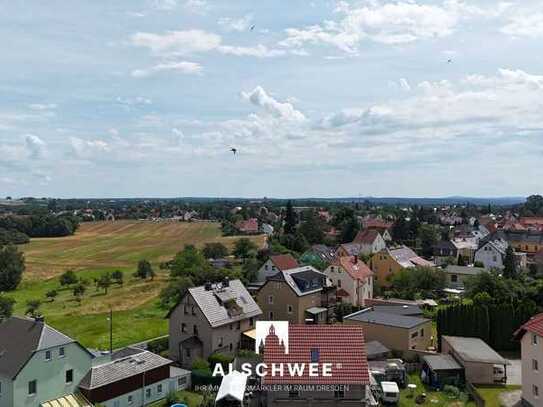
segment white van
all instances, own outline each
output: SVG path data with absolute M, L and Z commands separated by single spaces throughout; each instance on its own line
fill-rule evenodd
M 396 382 L 389 382 L 383 381 L 381 383 L 382 395 L 382 399 L 383 403 L 390 404 L 397 404 L 400 399 L 400 391 L 398 386 Z

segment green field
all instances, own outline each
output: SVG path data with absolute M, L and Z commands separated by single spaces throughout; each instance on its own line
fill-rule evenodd
M 422 383 L 420 379 L 419 373 L 413 373 L 409 375 L 409 383 L 418 385 L 412 396 L 411 395 L 411 390 L 406 388 L 401 390 L 400 397 L 399 407 L 414 407 L 418 406 L 415 401 L 416 396 L 422 393 L 426 393 L 427 397 L 425 403 L 421 405 L 436 407 L 475 407 L 475 403 L 471 401 L 465 402 L 452 398 L 452 399 L 442 392 L 434 391 Z
M 28 244 L 21 247 L 25 254 L 27 268 L 22 282 L 18 289 L 9 295 L 17 301 L 15 314 L 24 314 L 26 300 L 39 299 L 43 301 L 41 311 L 50 325 L 73 337 L 88 347 L 107 348 L 109 343 L 108 316 L 110 307 L 114 312 L 114 348 L 167 334 L 166 311 L 158 307 L 157 297 L 168 281 L 167 273 L 158 269 L 159 263 L 170 259 L 188 243 L 201 247 L 208 242 L 221 242 L 230 248 L 237 237 L 222 237 L 218 223 L 197 223 L 129 221 L 83 223 L 75 235 L 61 238 L 44 238 L 34 239 Z M 91 281 L 105 271 L 122 270 L 125 278 L 123 286 L 113 285 L 107 295 L 90 285 L 80 305 L 75 299 L 70 289 L 61 289 L 57 277 L 68 269 L 73 269 L 79 276 Z M 151 262 L 157 274 L 153 281 L 142 281 L 132 277 L 138 261 L 144 258 Z M 59 290 L 59 296 L 51 303 L 46 300 L 45 293 L 53 289 Z M 261 235 L 252 238 L 260 247 L 265 241 Z

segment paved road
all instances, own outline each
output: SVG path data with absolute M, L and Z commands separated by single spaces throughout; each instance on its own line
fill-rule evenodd
M 500 394 L 499 399 L 500 397 L 501 406 L 506 407 L 520 407 L 521 405 L 521 390 L 516 390 L 518 391 L 514 391 Z

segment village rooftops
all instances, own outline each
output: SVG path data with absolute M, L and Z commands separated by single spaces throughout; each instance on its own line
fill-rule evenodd
M 379 312 L 392 313 L 397 315 L 410 316 L 422 316 L 423 312 L 421 308 L 417 305 L 409 305 L 405 304 L 403 305 L 373 305 L 372 308 L 375 311 Z
M 172 361 L 151 352 L 134 348 L 126 348 L 117 353 L 113 353 L 111 361 L 94 367 L 86 374 L 79 385 L 83 389 L 90 390 L 111 384 L 161 367 L 171 365 Z
M 368 308 L 343 317 L 344 320 L 348 320 L 380 325 L 388 326 L 406 329 L 410 329 L 426 323 L 430 321 L 429 319 L 417 317 L 400 315 L 386 312 L 372 310 L 372 308 Z
M 504 365 L 509 363 L 480 338 L 452 336 L 442 336 L 442 340 L 446 340 L 457 355 L 465 362 L 473 362 L 488 363 Z
M 407 268 L 419 266 L 430 267 L 435 267 L 435 264 L 431 262 L 426 260 L 419 256 L 411 249 L 405 246 L 400 247 L 387 250 L 391 256 L 403 267 Z
M 327 287 L 327 282 L 326 275 L 311 266 L 298 267 L 298 268 L 281 271 L 272 276 L 267 280 L 272 281 L 284 281 L 289 285 L 298 296 L 306 295 L 321 291 L 325 287 Z
M 270 257 L 271 260 L 278 270 L 282 271 L 292 269 L 298 268 L 299 266 L 298 262 L 292 255 L 288 254 L 285 254 L 281 255 L 275 255 Z
M 365 229 L 358 232 L 353 241 L 353 243 L 368 244 L 373 244 L 375 240 L 380 236 L 379 231 L 374 229 L 368 230 L 369 229 Z
M 374 274 L 369 267 L 361 260 L 356 256 L 345 256 L 337 257 L 331 264 L 342 267 L 354 280 L 366 280 Z

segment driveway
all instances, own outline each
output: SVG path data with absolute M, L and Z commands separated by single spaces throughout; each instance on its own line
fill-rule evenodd
M 511 364 L 507 366 L 507 384 L 514 385 L 520 385 L 522 384 L 521 377 L 521 360 L 519 359 L 507 359 L 507 361 Z

